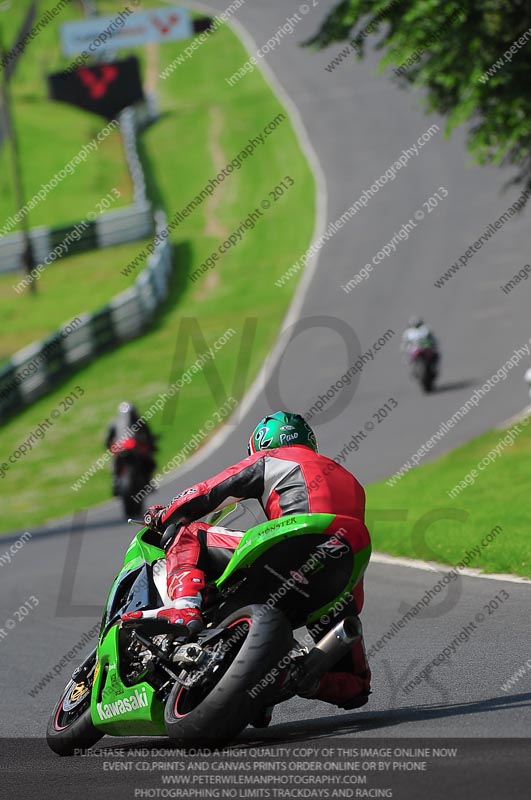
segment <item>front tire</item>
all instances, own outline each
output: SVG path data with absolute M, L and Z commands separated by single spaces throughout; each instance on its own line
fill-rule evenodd
M 168 735 L 173 742 L 185 746 L 199 743 L 221 747 L 232 739 L 249 724 L 259 710 L 267 701 L 264 691 L 250 692 L 277 668 L 284 655 L 291 649 L 293 638 L 291 626 L 284 615 L 279 610 L 257 605 L 249 605 L 232 614 L 218 626 L 232 631 L 223 640 L 223 647 L 227 647 L 227 657 L 212 674 L 208 686 L 188 689 L 177 683 L 173 687 L 165 707 L 165 724 Z M 266 682 L 266 688 L 270 691 L 272 683 Z
M 123 506 L 124 514 L 125 518 L 136 518 L 142 516 L 142 501 L 135 501 L 133 497 L 127 496 L 123 496 Z
M 421 383 L 424 393 L 428 393 L 432 392 L 433 387 L 434 377 L 429 371 L 426 371 L 425 375 L 424 375 Z
M 57 754 L 63 756 L 73 755 L 76 750 L 84 750 L 89 748 L 105 735 L 93 725 L 90 710 L 91 685 L 83 684 L 70 680 L 54 709 L 48 723 L 46 737 L 47 743 L 51 750 Z

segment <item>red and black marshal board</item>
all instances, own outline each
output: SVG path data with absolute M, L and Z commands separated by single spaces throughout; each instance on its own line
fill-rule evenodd
M 76 106 L 100 115 L 110 120 L 114 119 L 119 111 L 143 99 L 143 92 L 138 59 L 133 56 L 126 59 L 89 66 L 82 66 L 73 72 L 58 72 L 48 76 L 49 94 L 50 98 Z

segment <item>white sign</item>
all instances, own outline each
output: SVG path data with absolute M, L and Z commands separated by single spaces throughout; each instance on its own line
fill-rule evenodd
M 172 7 L 160 9 L 153 9 L 135 13 L 122 11 L 114 16 L 99 16 L 77 21 L 66 22 L 61 27 L 61 40 L 63 52 L 66 56 L 82 53 L 87 57 L 98 52 L 139 45 L 152 41 L 162 42 L 191 37 L 193 33 L 193 26 L 187 9 Z

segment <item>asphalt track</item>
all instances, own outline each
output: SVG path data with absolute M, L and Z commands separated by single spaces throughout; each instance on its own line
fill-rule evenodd
M 461 272 L 440 289 L 432 284 L 515 199 L 519 191 L 500 192 L 500 185 L 511 176 L 496 169 L 469 167 L 462 132 L 445 141 L 442 120 L 426 117 L 416 109 L 417 98 L 394 87 L 387 77 L 374 75 L 375 58 L 361 64 L 346 63 L 330 73 L 323 68 L 340 48 L 316 54 L 297 45 L 316 28 L 330 2 L 321 0 L 267 59 L 268 65 L 298 109 L 327 180 L 326 222 L 337 219 L 434 121 L 442 129 L 362 210 L 323 247 L 315 274 L 301 302 L 300 318 L 315 318 L 288 347 L 279 373 L 282 404 L 307 410 L 350 365 L 344 340 L 330 328 L 340 319 L 355 331 L 363 353 L 389 328 L 397 334 L 364 368 L 353 398 L 327 422 L 315 424 L 322 450 L 334 456 L 391 396 L 399 405 L 347 459 L 347 464 L 364 483 L 392 474 L 515 350 L 529 341 L 527 283 L 506 295 L 499 290 L 527 261 L 527 215 L 507 223 Z M 529 780 L 530 671 L 507 693 L 500 686 L 529 659 L 529 586 L 460 576 L 372 658 L 374 694 L 367 708 L 349 714 L 321 704 L 298 700 L 276 709 L 273 726 L 264 733 L 249 729 L 241 735 L 241 743 L 304 741 L 335 737 L 465 737 L 476 739 L 476 755 L 430 789 L 430 797 L 459 786 L 474 797 L 502 796 L 491 769 L 503 775 L 507 797 L 521 797 L 519 780 Z M 86 760 L 64 762 L 40 749 L 29 773 L 25 737 L 42 737 L 48 715 L 68 675 L 67 667 L 33 698 L 27 693 L 100 617 L 101 604 L 131 534 L 113 502 L 70 520 L 48 526 L 14 555 L 10 566 L 0 566 L 2 609 L 11 619 L 32 593 L 39 601 L 38 608 L 16 625 L 1 642 L 3 745 L 6 766 L 0 794 L 24 783 L 26 797 L 134 796 L 135 776 L 88 769 Z M 441 573 L 373 563 L 368 570 L 364 618 L 367 646 L 375 643 L 406 610 L 441 579 Z M 440 392 L 424 398 L 409 379 L 399 358 L 399 335 L 411 313 L 424 314 L 440 338 L 444 355 Z M 430 458 L 505 420 L 526 404 L 522 375 L 529 362 L 525 358 L 434 449 Z M 248 429 L 271 408 L 272 392 L 261 385 L 220 448 L 167 484 L 153 501 L 168 501 L 177 490 L 241 457 Z M 422 221 L 394 255 L 375 267 L 369 278 L 348 294 L 341 289 L 441 185 L 449 196 Z M 293 0 L 248 0 L 237 17 L 260 46 L 299 8 Z M 479 613 L 486 617 L 466 642 L 425 681 L 407 694 L 403 687 Z M 495 748 L 486 746 L 489 737 L 515 737 L 525 739 Z M 502 590 L 509 595 L 493 613 L 483 607 Z M 428 796 L 412 776 L 405 797 Z M 221 1 L 212 4 L 220 11 L 227 5 Z

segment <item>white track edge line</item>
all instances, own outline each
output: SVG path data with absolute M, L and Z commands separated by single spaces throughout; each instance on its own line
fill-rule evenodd
M 510 418 L 499 424 L 496 428 L 498 430 L 503 430 L 519 422 L 523 419 L 531 415 L 531 405 L 527 405 L 524 409 L 510 417 Z

